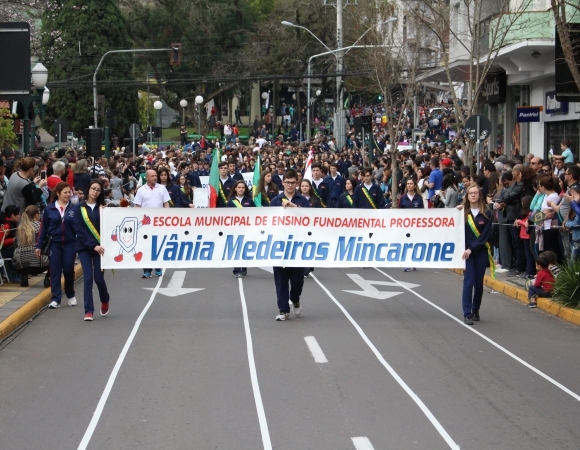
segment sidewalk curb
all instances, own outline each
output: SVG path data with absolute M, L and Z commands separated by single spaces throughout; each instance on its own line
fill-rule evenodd
M 33 298 L 13 313 L 0 323 L 0 341 L 2 341 L 23 324 L 32 317 L 41 309 L 50 302 L 51 294 L 51 289 L 49 287 L 40 292 L 37 296 Z M 76 281 L 82 274 L 82 267 L 78 263 L 75 267 L 74 277 Z
M 580 310 L 569 308 L 545 298 L 537 298 L 537 307 L 547 312 L 571 323 L 580 326 Z M 490 288 L 509 297 L 526 304 L 528 303 L 528 294 L 525 290 L 510 286 L 505 283 L 486 275 L 484 278 L 484 284 Z M 463 269 L 449 269 L 453 272 L 460 275 L 463 275 Z

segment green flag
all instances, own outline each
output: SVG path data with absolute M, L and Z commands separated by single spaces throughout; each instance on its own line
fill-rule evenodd
M 257 191 L 261 173 L 261 157 L 259 154 L 254 168 L 253 185 L 253 199 L 256 207 L 262 207 L 262 193 Z
M 220 183 L 219 168 L 218 168 L 220 161 L 220 154 L 219 149 L 215 148 L 213 152 L 210 170 L 209 180 L 209 184 L 213 187 L 218 195 L 220 191 Z

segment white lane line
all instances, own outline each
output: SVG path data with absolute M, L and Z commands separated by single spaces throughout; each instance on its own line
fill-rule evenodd
M 316 363 L 329 363 L 323 352 L 321 348 L 316 340 L 314 336 L 308 336 L 304 338 L 304 339 L 313 356 Z
M 522 359 L 485 335 L 478 331 L 472 326 L 467 326 L 464 322 L 437 305 L 427 299 L 418 293 L 400 283 L 392 277 L 379 269 L 375 268 L 376 270 L 400 285 L 402 287 L 412 293 L 419 298 L 466 328 L 491 344 L 515 360 L 534 372 L 578 401 L 580 401 L 580 396 L 546 374 Z
M 264 449 L 267 450 L 272 450 L 272 446 L 269 433 L 266 417 L 259 387 L 256 368 L 253 351 L 253 347 L 251 333 L 249 323 L 246 302 L 243 287 L 243 282 L 241 278 L 239 278 L 239 289 L 242 306 L 245 332 L 246 336 L 248 357 L 251 381 L 253 391 L 255 400 Z
M 310 274 L 316 282 L 339 308 L 356 329 L 362 338 L 380 362 L 403 389 L 418 406 L 446 442 L 451 449 L 456 450 L 460 450 L 460 448 L 454 441 L 423 402 L 387 362 L 378 350 L 366 335 L 362 329 L 343 306 L 321 282 L 317 278 L 314 274 Z
M 374 450 L 374 449 L 370 441 L 367 437 L 353 437 L 352 440 L 354 445 L 357 450 Z
M 163 279 L 163 275 L 159 277 L 158 282 L 150 297 L 148 302 L 139 316 L 119 356 L 99 401 L 90 423 L 78 447 L 78 450 L 85 450 L 89 443 L 99 421 L 116 378 L 125 358 L 132 343 L 135 337 L 143 319 L 148 310 L 151 306 L 160 287 Z

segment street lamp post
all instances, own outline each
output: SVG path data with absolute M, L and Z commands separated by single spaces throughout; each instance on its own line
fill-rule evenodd
M 180 105 L 182 108 L 182 125 L 185 125 L 185 108 L 186 108 L 188 104 L 187 100 L 183 99 L 181 100 L 180 101 Z
M 159 115 L 159 118 L 160 130 L 162 130 L 162 114 L 161 110 L 163 105 L 161 101 L 157 100 L 158 101 L 155 101 L 153 106 L 157 111 Z M 160 148 L 160 138 L 162 133 L 160 132 L 157 137 L 158 143 L 158 152 Z
M 25 155 L 28 155 L 30 151 L 31 138 L 30 113 L 30 105 L 39 102 L 42 106 L 39 108 L 34 107 L 34 115 L 31 119 L 34 121 L 38 113 L 44 113 L 44 105 L 48 104 L 49 96 L 49 91 L 45 87 L 48 80 L 48 72 L 45 66 L 41 63 L 37 63 L 32 70 L 32 81 L 35 89 L 35 93 L 32 93 L 26 98 L 19 100 L 23 105 L 24 111 L 23 122 L 24 120 L 23 147 L 23 151 Z M 35 129 L 34 122 L 32 128 Z
M 202 96 L 200 95 L 199 95 L 195 97 L 195 102 L 197 106 L 198 123 L 198 127 L 197 132 L 200 138 L 201 138 L 201 113 L 200 109 L 202 104 L 204 100 Z

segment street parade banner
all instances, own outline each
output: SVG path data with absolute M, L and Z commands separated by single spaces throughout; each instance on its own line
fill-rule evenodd
M 401 209 L 383 210 L 285 208 L 279 207 L 257 208 L 183 209 L 113 208 L 104 208 L 101 217 L 101 244 L 105 249 L 102 267 L 107 269 L 138 268 L 213 268 L 286 266 L 291 267 L 399 267 L 431 268 L 464 268 L 464 223 L 463 212 L 456 209 Z

